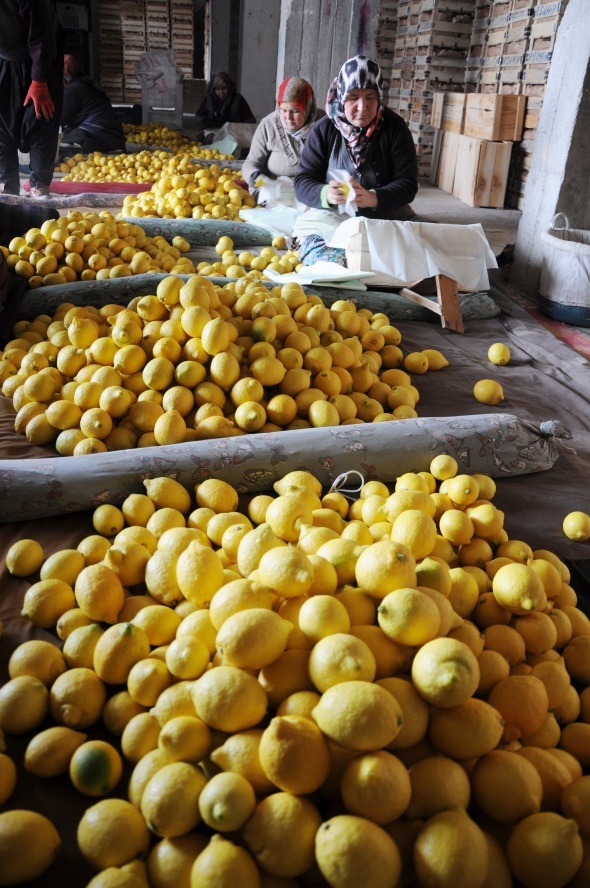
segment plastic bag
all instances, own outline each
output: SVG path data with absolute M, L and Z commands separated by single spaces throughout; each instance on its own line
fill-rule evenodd
M 355 200 L 356 194 L 351 184 L 351 176 L 349 172 L 345 170 L 334 170 L 329 173 L 329 179 L 340 183 L 340 191 L 346 195 L 346 202 L 343 204 L 338 204 L 338 210 L 339 214 L 346 214 L 350 216 L 355 216 L 358 208 Z

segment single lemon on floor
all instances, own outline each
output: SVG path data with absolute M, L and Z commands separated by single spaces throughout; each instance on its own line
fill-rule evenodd
M 504 343 L 496 342 L 489 347 L 487 355 L 491 363 L 498 365 L 506 365 L 510 360 L 511 355 L 510 350 Z
M 590 515 L 582 511 L 574 511 L 567 514 L 563 521 L 563 531 L 568 539 L 579 541 L 585 541 L 590 539 Z
M 482 379 L 475 384 L 473 390 L 474 397 L 481 403 L 493 406 L 503 401 L 504 397 L 503 388 L 497 381 L 490 379 Z
M 24 577 L 29 576 L 39 570 L 43 563 L 45 557 L 43 548 L 36 540 L 30 539 L 21 539 L 12 545 L 9 549 L 6 555 L 6 566 L 10 574 L 20 577 Z

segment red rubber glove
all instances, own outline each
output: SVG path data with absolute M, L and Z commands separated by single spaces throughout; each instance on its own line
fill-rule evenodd
M 36 116 L 39 120 L 42 117 L 49 121 L 53 116 L 55 109 L 53 101 L 46 83 L 40 81 L 32 80 L 23 105 L 25 106 L 31 101 L 33 102 Z

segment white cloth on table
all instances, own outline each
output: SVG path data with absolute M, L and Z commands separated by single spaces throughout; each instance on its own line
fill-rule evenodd
M 328 244 L 332 246 L 346 249 L 352 236 L 359 232 L 359 225 L 364 225 L 370 254 L 371 270 L 384 273 L 407 283 L 442 274 L 458 282 L 459 289 L 469 291 L 488 290 L 490 285 L 487 268 L 497 268 L 497 263 L 480 223 L 467 225 L 405 221 L 376 220 L 356 217 L 339 224 Z

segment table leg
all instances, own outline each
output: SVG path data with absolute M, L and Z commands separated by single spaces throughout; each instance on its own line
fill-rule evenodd
M 458 332 L 464 332 L 462 317 L 458 294 L 458 285 L 456 281 L 446 276 L 447 275 L 436 275 L 436 283 L 438 299 L 441 310 L 441 323 L 443 328 L 448 328 Z

